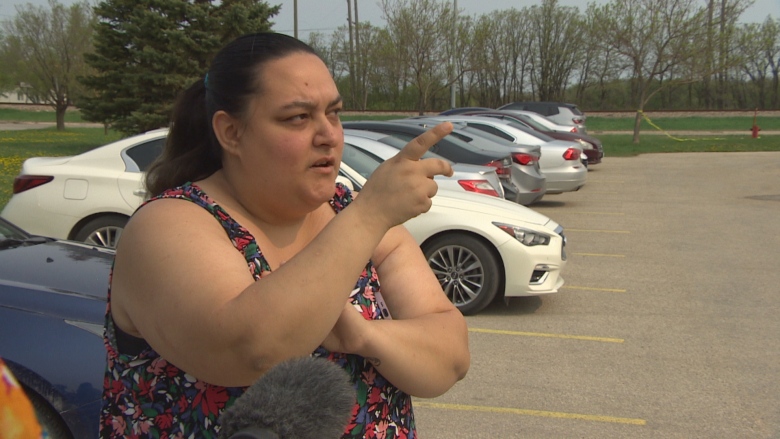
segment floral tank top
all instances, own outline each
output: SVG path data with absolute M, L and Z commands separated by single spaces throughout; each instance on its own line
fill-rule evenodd
M 198 379 L 165 360 L 144 341 L 124 333 L 114 326 L 111 314 L 110 289 L 109 285 L 104 341 L 107 352 L 107 365 L 105 373 L 100 428 L 100 438 L 173 438 L 216 439 L 220 430 L 219 417 L 247 388 L 214 386 Z M 357 396 L 351 419 L 341 438 L 416 438 L 416 432 L 411 397 L 391 384 L 362 356 L 328 351 L 320 347 L 311 355 L 326 358 L 344 368 L 350 376 Z M 188 183 L 183 186 L 168 190 L 147 202 L 167 198 L 183 199 L 196 203 L 212 214 L 222 225 L 236 249 L 244 255 L 249 270 L 257 282 L 270 272 L 270 267 L 252 235 L 234 220 L 196 185 Z M 359 278 L 351 296 L 352 305 L 367 319 L 384 319 L 374 297 L 380 287 L 376 272 L 370 260 Z M 337 214 L 352 201 L 351 191 L 339 183 L 330 204 Z M 137 347 L 126 352 L 119 349 L 117 338 L 132 339 Z

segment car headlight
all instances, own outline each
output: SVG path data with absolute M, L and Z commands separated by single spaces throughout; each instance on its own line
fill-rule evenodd
M 548 245 L 551 239 L 550 235 L 545 234 L 532 230 L 503 223 L 493 222 L 493 224 L 511 236 L 512 236 L 524 245 L 529 246 L 544 245 Z

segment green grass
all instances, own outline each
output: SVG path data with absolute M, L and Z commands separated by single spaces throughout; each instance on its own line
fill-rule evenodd
M 753 124 L 753 116 L 735 117 L 707 117 L 691 116 L 672 118 L 668 117 L 650 118 L 651 122 L 663 131 L 743 131 L 749 134 Z M 633 131 L 634 117 L 622 118 L 588 116 L 586 123 L 589 133 L 594 133 L 598 131 Z M 780 118 L 758 116 L 755 123 L 764 131 L 773 131 L 780 130 Z M 658 131 L 648 121 L 643 119 L 641 126 L 641 131 Z
M 674 139 L 663 135 L 640 135 L 640 144 L 632 143 L 633 135 L 627 134 L 596 135 L 602 141 L 605 157 L 618 157 L 633 156 L 648 153 L 704 152 L 736 152 L 759 151 L 780 151 L 780 135 L 768 135 L 753 139 L 749 133 L 743 135 L 723 135 L 681 136 Z
M 54 110 L 42 110 L 38 111 L 13 109 L 9 108 L 0 108 L 0 121 L 25 122 L 56 122 L 56 116 Z M 73 123 L 84 122 L 79 111 L 75 110 L 68 110 L 65 115 L 65 123 Z
M 674 131 L 712 131 L 716 134 L 688 135 L 676 135 L 672 138 L 665 135 L 647 134 L 658 130 L 643 122 L 640 144 L 634 145 L 630 134 L 598 134 L 594 131 L 632 131 L 633 118 L 588 117 L 588 130 L 602 140 L 606 157 L 632 156 L 647 153 L 759 151 L 780 151 L 780 135 L 764 135 L 757 139 L 751 138 L 749 129 L 752 125 L 752 117 L 732 117 L 718 118 L 686 117 L 653 119 L 653 123 L 665 130 Z M 0 210 L 11 197 L 13 179 L 18 174 L 25 159 L 32 157 L 74 155 L 122 138 L 118 133 L 111 131 L 105 135 L 103 128 L 67 128 L 67 122 L 81 122 L 78 112 L 69 112 L 67 121 L 65 131 L 59 132 L 54 128 L 26 130 L 0 131 Z M 53 112 L 0 109 L 0 120 L 54 122 Z M 758 118 L 758 125 L 764 130 L 780 130 L 780 118 Z M 398 118 L 399 115 L 376 115 L 370 116 L 344 116 L 342 120 L 372 119 L 381 120 Z M 717 131 L 744 131 L 745 135 L 718 135 Z

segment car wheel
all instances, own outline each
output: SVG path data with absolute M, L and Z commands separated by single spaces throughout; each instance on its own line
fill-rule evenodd
M 33 407 L 37 419 L 42 429 L 42 437 L 50 439 L 73 439 L 73 436 L 63 420 L 60 416 L 49 404 L 43 397 L 25 387 L 24 389 Z
M 123 230 L 128 220 L 126 217 L 115 215 L 103 216 L 91 220 L 84 225 L 75 236 L 73 240 L 84 242 L 88 244 L 105 247 L 115 248 Z
M 428 263 L 442 286 L 444 292 L 454 305 L 465 315 L 476 314 L 490 304 L 497 294 L 500 283 L 500 276 L 498 266 L 498 259 L 487 245 L 475 237 L 463 234 L 452 234 L 439 237 L 424 245 L 423 251 Z

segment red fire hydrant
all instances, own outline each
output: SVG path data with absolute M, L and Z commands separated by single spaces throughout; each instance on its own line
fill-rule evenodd
M 756 108 L 754 114 L 753 124 L 751 130 L 752 134 L 752 138 L 758 138 L 759 136 L 758 134 L 760 130 L 760 128 L 757 124 L 757 114 L 758 108 Z

